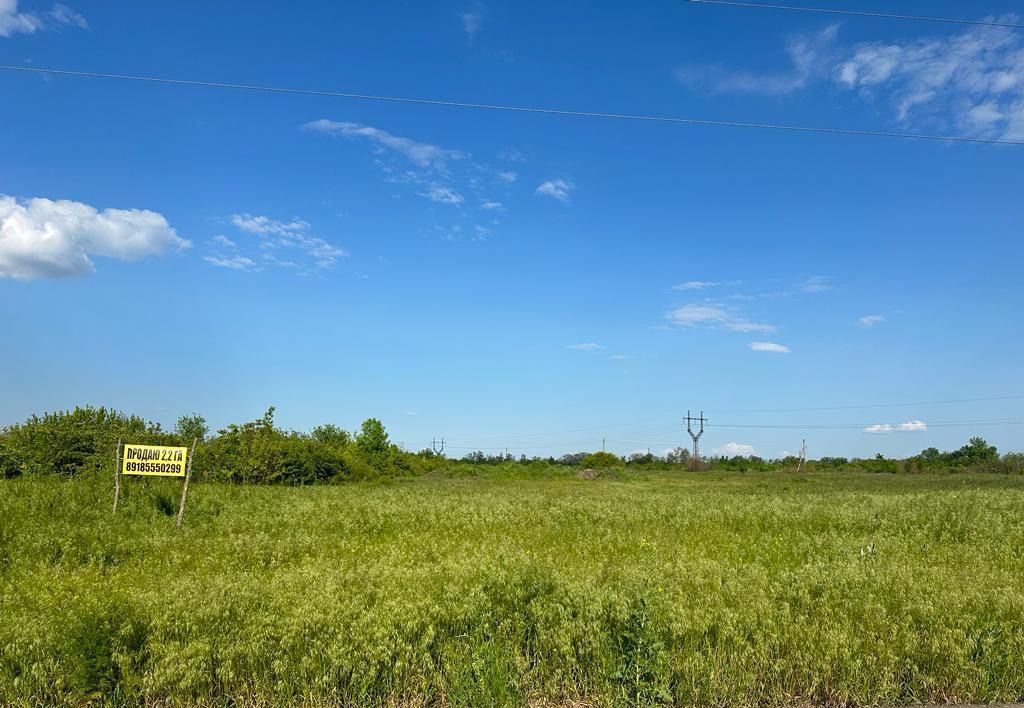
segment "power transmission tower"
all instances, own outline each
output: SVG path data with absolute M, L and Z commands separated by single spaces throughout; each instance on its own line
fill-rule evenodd
M 704 432 L 704 424 L 709 421 L 704 418 L 702 410 L 699 418 L 693 418 L 688 409 L 687 416 L 687 430 L 693 441 L 693 458 L 696 464 L 700 464 L 699 441 Z M 695 433 L 693 423 L 699 423 L 699 431 Z
M 433 438 L 431 442 L 432 449 L 436 455 L 442 455 L 444 451 L 445 447 L 445 441 L 443 437 L 439 441 Z

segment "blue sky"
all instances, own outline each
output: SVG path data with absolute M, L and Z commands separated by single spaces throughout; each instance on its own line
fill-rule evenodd
M 1021 449 L 1021 426 L 943 426 L 942 422 L 1023 417 L 1024 399 L 818 411 L 743 412 L 1024 395 L 1021 322 L 1024 148 L 572 118 L 7 72 L 0 74 L 0 425 L 36 412 L 87 403 L 120 407 L 170 425 L 182 412 L 201 411 L 214 426 L 255 417 L 274 404 L 281 424 L 301 430 L 328 421 L 353 429 L 369 415 L 383 419 L 394 439 L 416 450 L 445 435 L 454 454 L 481 447 L 544 455 L 606 446 L 620 453 L 687 443 L 680 416 L 704 408 L 715 425 L 843 425 L 840 429 L 707 428 L 702 448 L 777 456 L 807 440 L 810 455 L 909 455 L 929 446 L 954 447 L 980 433 L 1003 449 Z M 553 108 L 1021 140 L 1024 136 L 1024 30 L 720 8 L 686 3 L 305 3 L 300 11 L 282 3 L 122 3 L 69 1 L 69 5 L 0 0 L 0 64 Z M 1011 0 L 972 3 L 929 1 L 928 14 L 1021 21 Z M 919 14 L 920 2 L 821 2 L 817 5 Z

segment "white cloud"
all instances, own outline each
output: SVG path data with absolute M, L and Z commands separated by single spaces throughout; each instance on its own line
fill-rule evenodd
M 802 90 L 816 81 L 830 80 L 838 88 L 853 91 L 865 102 L 889 104 L 897 121 L 904 125 L 921 125 L 933 132 L 961 132 L 973 137 L 1024 141 L 1024 35 L 1010 27 L 973 26 L 956 33 L 916 39 L 859 43 L 851 47 L 838 47 L 834 25 L 818 35 L 799 35 L 788 40 L 786 50 L 792 65 L 790 70 L 774 74 L 734 71 L 715 65 L 682 66 L 675 71 L 676 79 L 687 85 L 719 92 L 754 92 L 779 95 Z M 1011 23 L 1019 20 L 1011 13 L 1000 19 Z
M 716 287 L 721 283 L 716 282 L 700 281 L 693 280 L 695 281 L 689 281 L 675 285 L 672 289 L 677 290 L 699 290 Z
M 895 42 L 873 42 L 856 45 L 852 55 L 834 68 L 834 79 L 840 86 L 857 91 L 866 101 L 880 97 L 890 103 L 898 120 L 904 123 L 922 120 L 944 126 L 950 123 L 974 136 L 1009 139 L 1024 139 L 1024 44 L 1020 33 L 1005 27 L 972 27 L 957 34 L 939 37 Z
M 798 288 L 804 292 L 814 294 L 828 291 L 832 289 L 828 276 L 818 275 L 810 278 L 798 284 Z
M 0 37 L 9 37 L 16 34 L 31 34 L 37 31 L 51 29 L 56 29 L 61 25 L 74 26 L 83 29 L 89 29 L 88 23 L 83 16 L 66 5 L 56 3 L 44 18 L 30 12 L 18 12 L 18 0 L 0 0 Z
M 678 67 L 674 73 L 676 80 L 687 86 L 717 92 L 743 92 L 779 95 L 791 93 L 807 86 L 813 79 L 827 75 L 826 61 L 831 56 L 838 29 L 838 25 L 832 25 L 815 34 L 800 34 L 790 37 L 786 45 L 786 51 L 791 67 L 785 71 L 774 73 L 758 73 L 740 70 L 731 70 L 718 65 L 686 65 Z
M 252 259 L 242 256 L 221 257 L 215 256 L 204 256 L 205 261 L 219 267 L 250 272 L 257 270 L 256 264 Z
M 42 21 L 32 13 L 20 13 L 17 8 L 18 0 L 0 0 L 0 37 L 9 37 L 14 34 L 22 33 L 27 34 L 33 33 L 42 27 Z
M 462 21 L 464 31 L 471 42 L 475 39 L 481 28 L 482 13 L 479 6 L 473 10 L 461 13 L 459 14 Z
M 574 185 L 570 182 L 564 179 L 555 179 L 543 182 L 536 190 L 536 194 L 553 198 L 564 203 L 568 203 L 570 192 L 574 190 Z
M 876 434 L 886 434 L 902 432 L 923 432 L 927 431 L 927 426 L 923 421 L 917 420 L 914 420 L 903 423 L 895 424 L 876 424 L 868 426 L 863 429 L 863 433 Z
M 341 122 L 322 119 L 303 125 L 305 129 L 330 135 L 338 135 L 350 138 L 364 138 L 383 147 L 397 152 L 419 167 L 443 167 L 446 161 L 462 159 L 466 156 L 459 151 L 446 149 L 432 144 L 418 142 L 408 138 L 397 136 L 377 128 L 350 122 Z
M 776 329 L 773 325 L 752 322 L 720 305 L 712 303 L 691 303 L 677 308 L 669 313 L 668 318 L 672 323 L 682 326 L 692 327 L 697 326 L 710 326 L 738 332 L 770 332 Z
M 770 342 L 755 341 L 748 343 L 748 347 L 753 351 L 758 352 L 781 353 L 790 353 L 791 350 L 786 346 L 781 344 Z
M 419 194 L 435 202 L 453 205 L 461 205 L 464 201 L 464 197 L 460 194 L 450 188 L 438 185 L 434 185 L 425 192 Z
M 873 315 L 866 315 L 859 318 L 858 323 L 863 327 L 870 328 L 885 321 L 886 319 L 885 315 L 879 314 Z
M 51 278 L 88 274 L 94 271 L 92 257 L 99 256 L 128 261 L 190 247 L 190 242 L 180 237 L 161 214 L 147 210 L 98 209 L 80 202 L 39 198 L 19 200 L 12 196 L 0 195 L 0 277 L 20 279 Z
M 309 223 L 296 217 L 288 222 L 284 222 L 272 219 L 266 216 L 255 216 L 247 213 L 231 215 L 231 223 L 239 229 L 246 232 L 258 234 L 271 234 L 284 235 L 306 231 L 311 227 Z
M 516 163 L 526 163 L 526 157 L 522 151 L 515 147 L 511 147 L 501 151 L 498 155 L 499 158 L 506 161 Z
M 501 171 L 497 173 L 497 177 L 502 181 L 510 184 L 516 182 L 518 178 L 518 174 L 513 171 Z
M 235 242 L 223 235 L 216 235 L 211 241 L 213 244 L 227 248 L 235 249 L 238 246 Z
M 729 457 L 741 456 L 746 457 L 756 455 L 756 450 L 752 445 L 730 442 L 721 446 L 713 448 L 712 454 L 716 456 Z
M 290 221 L 280 221 L 267 216 L 243 213 L 230 216 L 231 223 L 241 231 L 258 235 L 260 239 L 259 247 L 271 255 L 264 255 L 264 260 L 269 264 L 292 268 L 302 268 L 298 263 L 272 255 L 273 250 L 295 250 L 307 257 L 315 269 L 324 269 L 332 267 L 341 258 L 349 256 L 345 250 L 309 233 L 311 226 L 307 221 L 294 216 Z M 232 260 L 217 256 L 218 260 Z
M 503 207 L 502 203 L 497 201 L 487 200 L 489 201 L 485 201 L 481 204 L 481 208 L 487 210 L 501 210 Z
M 59 3 L 54 5 L 49 14 L 52 19 L 59 24 L 75 26 L 81 29 L 89 30 L 89 25 L 85 18 L 79 13 L 65 5 Z M 0 0 L 1 5 L 3 0 Z
M 605 349 L 607 347 L 591 342 L 586 342 L 588 343 L 583 343 L 568 345 L 567 348 L 576 350 L 587 351 L 596 351 Z
M 676 68 L 676 79 L 689 86 L 720 92 L 753 92 L 778 96 L 803 89 L 818 81 L 831 80 L 836 87 L 852 91 L 867 103 L 883 102 L 891 107 L 895 120 L 905 125 L 921 125 L 934 132 L 962 132 L 972 137 L 1024 141 L 1024 34 L 1009 27 L 972 26 L 954 34 L 893 41 L 865 42 L 849 47 L 838 46 L 835 25 L 816 35 L 798 35 L 790 38 L 785 46 L 792 67 L 785 72 L 769 73 L 730 70 L 719 65 L 692 65 Z M 998 19 L 1011 23 L 1019 22 L 1017 15 L 1009 14 Z
M 609 357 L 610 360 L 619 361 L 626 360 L 630 358 L 629 355 L 617 354 L 618 355 L 613 355 Z

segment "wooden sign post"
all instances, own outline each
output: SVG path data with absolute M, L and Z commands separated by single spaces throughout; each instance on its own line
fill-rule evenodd
M 188 490 L 192 465 L 197 441 L 197 438 L 194 438 L 191 450 L 191 454 L 188 457 L 181 499 L 176 523 L 176 527 L 180 529 L 182 525 L 185 508 L 186 498 Z
M 113 513 L 116 514 L 118 505 L 120 489 L 121 463 L 121 454 L 122 442 L 121 438 L 118 438 L 115 459 L 114 475 L 115 481 L 115 492 L 113 506 Z
M 122 476 L 151 476 L 184 477 L 184 484 L 176 524 L 177 528 L 182 527 L 186 499 L 194 455 L 198 438 L 194 438 L 191 448 L 155 445 L 135 444 L 127 443 L 122 446 L 122 440 L 118 440 L 115 469 L 115 481 L 114 514 L 117 510 Z

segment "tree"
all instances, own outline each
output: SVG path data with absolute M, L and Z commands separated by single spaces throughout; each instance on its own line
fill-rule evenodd
M 349 432 L 339 427 L 332 424 L 325 424 L 314 427 L 309 435 L 316 442 L 338 449 L 346 447 L 351 443 L 352 438 Z
M 391 453 L 391 445 L 388 435 L 382 422 L 375 418 L 371 418 L 364 421 L 356 438 L 356 444 L 361 454 L 368 463 L 380 470 L 384 469 L 390 461 Z
M 196 412 L 190 415 L 184 415 L 178 418 L 174 431 L 177 436 L 186 444 L 190 444 L 193 439 L 197 439 L 201 442 L 204 442 L 209 430 L 205 418 Z
M 979 462 L 990 461 L 998 459 L 998 452 L 996 447 L 988 444 L 982 437 L 972 437 L 969 441 L 967 445 L 963 446 L 955 455 L 960 459 L 970 463 L 973 462 Z
M 688 449 L 684 447 L 677 447 L 666 452 L 666 458 L 669 463 L 676 464 L 686 464 L 690 457 L 690 453 Z

